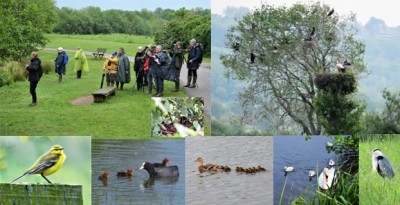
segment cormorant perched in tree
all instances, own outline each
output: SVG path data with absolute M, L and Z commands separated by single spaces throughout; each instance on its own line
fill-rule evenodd
M 313 36 L 315 33 L 315 27 L 312 27 L 312 30 L 310 36 Z
M 328 16 L 330 16 L 334 13 L 334 9 L 333 8 L 329 11 Z
M 240 48 L 241 45 L 238 43 L 234 43 L 232 46 L 232 48 L 235 50 L 233 51 L 239 52 Z
M 346 59 L 343 64 L 346 66 L 351 66 L 351 64 L 348 60 L 347 62 L 347 59 Z
M 255 55 L 252 53 L 251 52 L 250 57 L 251 63 L 254 63 L 255 59 Z

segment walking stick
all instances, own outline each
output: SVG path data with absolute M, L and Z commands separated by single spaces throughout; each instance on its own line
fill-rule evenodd
M 105 73 L 103 73 L 102 75 L 101 86 L 100 84 L 100 89 L 102 89 L 104 83 Z

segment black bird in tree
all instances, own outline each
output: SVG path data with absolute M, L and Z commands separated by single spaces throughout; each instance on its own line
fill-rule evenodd
M 312 27 L 312 30 L 310 36 L 313 36 L 315 33 L 315 27 Z
M 329 12 L 328 15 L 329 16 L 333 15 L 334 11 L 333 7 Z
M 279 47 L 275 46 L 273 48 L 273 53 L 278 53 L 278 48 Z
M 250 53 L 250 57 L 251 63 L 254 63 L 255 61 L 255 55 L 252 53 Z
M 235 52 L 239 52 L 240 50 L 240 46 L 242 46 L 238 43 L 234 43 L 232 46 L 232 48 L 233 48 Z
M 346 66 L 351 66 L 351 63 L 346 59 L 343 64 Z

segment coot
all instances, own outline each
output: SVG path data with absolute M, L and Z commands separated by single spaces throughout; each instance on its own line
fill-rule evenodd
M 161 167 L 157 169 L 156 170 L 152 163 L 146 162 L 144 162 L 140 168 L 141 169 L 146 169 L 149 174 L 151 178 L 162 177 L 175 177 L 179 176 L 179 173 L 178 166 L 174 165 L 175 166 Z

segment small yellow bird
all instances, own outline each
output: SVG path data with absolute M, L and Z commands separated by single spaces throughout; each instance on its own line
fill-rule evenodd
M 31 168 L 30 168 L 22 175 L 11 182 L 12 183 L 19 179 L 24 177 L 28 175 L 36 174 L 40 174 L 47 182 L 51 184 L 51 183 L 45 176 L 51 175 L 52 174 L 59 170 L 59 169 L 63 164 L 66 158 L 66 156 L 63 152 L 64 148 L 59 145 L 53 145 L 48 152 L 47 152 L 40 157 Z

